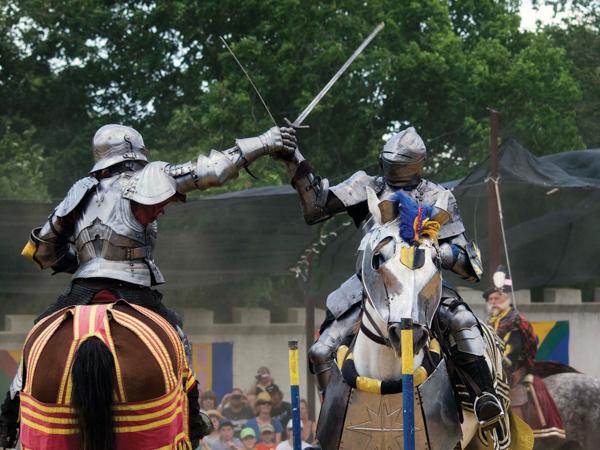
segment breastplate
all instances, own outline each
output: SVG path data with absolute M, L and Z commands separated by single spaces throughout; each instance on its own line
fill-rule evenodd
M 110 278 L 146 286 L 163 283 L 164 279 L 153 260 L 153 252 L 157 230 L 156 221 L 145 227 L 137 221 L 132 211 L 130 200 L 123 197 L 124 186 L 134 173 L 128 172 L 103 179 L 80 205 L 74 229 L 74 235 L 79 261 L 79 268 L 72 278 Z

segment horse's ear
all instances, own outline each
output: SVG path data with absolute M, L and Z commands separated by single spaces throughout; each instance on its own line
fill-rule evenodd
M 375 221 L 378 225 L 382 225 L 382 216 L 381 211 L 379 208 L 379 200 L 376 193 L 371 187 L 367 186 L 366 188 L 367 192 L 367 198 L 368 208 Z
M 399 211 L 399 205 L 397 201 L 387 200 L 381 200 L 378 205 L 378 207 L 381 212 L 381 217 L 382 223 L 386 223 L 390 222 L 398 217 Z
M 448 211 L 448 206 L 450 198 L 450 192 L 447 190 L 442 191 L 433 206 L 431 218 L 436 221 L 442 226 L 450 220 L 450 215 Z

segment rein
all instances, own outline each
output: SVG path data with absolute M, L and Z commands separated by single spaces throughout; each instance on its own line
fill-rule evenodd
M 363 309 L 363 313 L 371 325 L 375 330 L 377 334 L 373 333 L 369 328 L 365 326 L 361 320 L 360 330 L 370 339 L 376 343 L 384 346 L 391 347 L 391 342 L 390 344 L 389 338 L 386 338 L 367 309 L 365 304 L 365 306 Z

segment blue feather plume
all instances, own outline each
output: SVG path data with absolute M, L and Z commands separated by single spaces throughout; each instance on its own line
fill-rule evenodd
M 399 206 L 400 227 L 400 235 L 403 240 L 411 245 L 414 244 L 414 223 L 419 211 L 419 206 L 417 202 L 400 189 L 392 195 L 391 200 L 398 202 Z M 422 221 L 431 217 L 432 210 L 431 206 L 424 205 L 422 207 Z

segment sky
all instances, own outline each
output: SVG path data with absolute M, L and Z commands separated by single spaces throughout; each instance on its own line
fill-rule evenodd
M 536 21 L 539 20 L 544 24 L 556 23 L 560 22 L 560 18 L 564 16 L 564 14 L 559 14 L 558 18 L 553 18 L 553 8 L 549 6 L 540 6 L 537 11 L 533 8 L 531 0 L 522 0 L 520 12 L 521 18 L 521 30 L 535 31 L 536 27 Z

